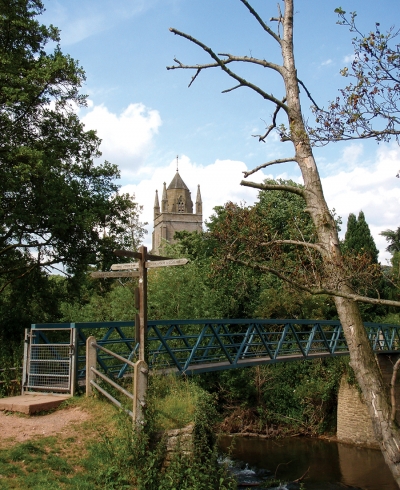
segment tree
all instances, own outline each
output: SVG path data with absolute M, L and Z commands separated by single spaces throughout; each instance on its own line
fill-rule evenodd
M 396 285 L 397 293 L 398 294 L 400 274 L 400 227 L 395 231 L 388 229 L 380 233 L 380 235 L 384 236 L 389 243 L 386 249 L 388 251 L 392 254 L 392 260 L 391 258 L 392 268 L 391 272 L 392 278 L 392 282 Z
M 379 252 L 376 246 L 365 218 L 364 212 L 360 211 L 357 219 L 353 213 L 349 214 L 344 242 L 343 243 L 343 248 L 345 252 L 357 255 L 367 254 L 373 263 L 378 264 L 378 256 Z
M 241 185 L 273 192 L 285 191 L 300 196 L 304 201 L 304 209 L 310 216 L 315 228 L 315 241 L 270 238 L 269 246 L 286 245 L 300 248 L 305 256 L 311 252 L 318 255 L 321 282 L 314 285 L 304 285 L 294 276 L 288 276 L 271 267 L 270 263 L 257 255 L 246 255 L 245 247 L 239 250 L 240 255 L 231 255 L 230 260 L 245 263 L 252 267 L 279 275 L 289 282 L 314 294 L 329 294 L 333 296 L 349 349 L 350 361 L 367 405 L 378 441 L 385 459 L 397 482 L 400 486 L 400 433 L 396 423 L 392 420 L 390 399 L 387 395 L 380 371 L 367 337 L 358 305 L 360 301 L 400 305 L 396 302 L 363 296 L 354 291 L 349 280 L 340 247 L 336 223 L 326 203 L 318 170 L 314 157 L 312 145 L 313 139 L 323 142 L 323 136 L 309 130 L 304 121 L 300 101 L 300 86 L 304 88 L 305 94 L 311 97 L 303 82 L 298 78 L 294 55 L 293 34 L 294 0 L 284 0 L 284 12 L 278 6 L 278 16 L 271 19 L 279 25 L 276 31 L 264 22 L 247 0 L 240 0 L 281 54 L 281 64 L 248 56 L 238 56 L 228 53 L 219 54 L 207 45 L 191 36 L 171 27 L 171 32 L 190 41 L 205 51 L 211 58 L 211 63 L 187 65 L 175 59 L 176 64 L 169 69 L 189 69 L 195 71 L 191 84 L 206 69 L 219 68 L 235 81 L 235 85 L 224 92 L 245 88 L 250 88 L 275 107 L 271 124 L 259 139 L 264 141 L 273 130 L 277 129 L 282 141 L 291 143 L 294 152 L 288 157 L 267 162 L 244 174 L 246 179 L 257 170 L 289 161 L 296 162 L 301 172 L 304 184 L 303 188 L 285 184 L 258 183 L 242 180 Z M 322 128 L 326 127 L 325 141 L 341 139 L 374 137 L 380 140 L 389 138 L 391 134 L 397 134 L 395 114 L 390 113 L 393 96 L 389 99 L 389 107 L 384 105 L 388 96 L 383 95 L 381 106 L 367 105 L 363 115 L 356 111 L 353 117 L 348 117 L 346 113 L 342 115 L 343 130 L 335 131 L 334 121 L 325 118 Z M 270 91 L 250 82 L 235 71 L 235 63 L 250 63 L 274 72 L 281 77 L 283 87 L 281 97 L 274 96 Z M 374 79 L 379 84 L 380 77 L 374 77 L 363 71 L 363 64 L 354 66 L 357 83 L 353 88 L 355 109 L 358 109 L 359 97 L 369 100 L 369 90 L 357 92 L 359 87 L 365 87 L 370 80 L 374 89 Z M 377 129 L 367 127 L 380 117 L 387 123 Z M 389 49 L 386 72 L 390 74 L 391 58 L 395 53 Z M 389 87 L 377 86 L 379 93 L 395 86 L 389 79 Z M 361 50 L 365 48 L 362 39 L 357 45 Z M 394 56 L 394 67 L 398 68 L 398 58 Z M 381 56 L 372 60 L 379 66 Z M 341 8 L 338 15 L 345 15 Z M 284 121 L 279 124 L 280 116 Z
M 353 38 L 354 56 L 350 70 L 347 66 L 341 70 L 341 75 L 350 79 L 350 83 L 340 91 L 340 95 L 330 104 L 327 110 L 321 109 L 315 104 L 313 108 L 316 115 L 317 128 L 308 128 L 313 142 L 320 145 L 332 141 L 374 138 L 378 141 L 389 141 L 392 136 L 399 142 L 400 104 L 400 44 L 392 45 L 398 33 L 392 28 L 386 33 L 381 33 L 380 24 L 376 23 L 374 31 L 364 34 L 359 31 L 356 25 L 356 12 L 350 12 L 350 19 L 346 17 L 346 13 L 341 7 L 334 10 L 339 16 L 338 24 L 347 26 L 357 36 Z
M 126 195 L 118 196 L 115 180 L 119 175 L 117 167 L 109 163 L 95 164 L 93 160 L 101 155 L 99 149 L 100 141 L 94 131 L 86 131 L 73 108 L 86 105 L 86 97 L 78 92 L 85 79 L 84 71 L 77 62 L 61 52 L 59 45 L 59 31 L 54 27 L 41 25 L 35 18 L 45 10 L 40 0 L 0 0 L 0 292 L 13 282 L 38 268 L 57 267 L 72 273 L 85 270 L 88 264 L 102 260 L 105 248 L 109 248 L 122 226 L 128 226 L 139 210 L 133 199 Z M 103 229 L 111 230 L 104 239 Z M 54 51 L 50 52 L 49 44 L 55 44 Z
M 384 231 L 380 233 L 380 235 L 385 237 L 389 244 L 386 249 L 388 251 L 393 254 L 397 252 L 400 252 L 400 227 L 397 227 L 399 228 L 395 231 L 389 229 Z

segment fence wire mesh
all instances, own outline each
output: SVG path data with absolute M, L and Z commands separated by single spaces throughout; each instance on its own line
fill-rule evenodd
M 74 346 L 72 345 L 71 328 L 63 332 L 58 331 L 54 339 L 51 331 L 37 331 L 30 336 L 27 357 L 24 390 L 48 392 L 69 392 L 71 388 L 71 378 Z

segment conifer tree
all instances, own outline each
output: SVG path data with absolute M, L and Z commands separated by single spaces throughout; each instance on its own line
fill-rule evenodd
M 357 219 L 353 213 L 349 214 L 347 225 L 347 229 L 343 246 L 345 252 L 357 255 L 361 255 L 366 253 L 369 254 L 373 263 L 378 263 L 378 256 L 379 252 L 376 246 L 368 225 L 365 219 L 364 211 L 360 211 Z

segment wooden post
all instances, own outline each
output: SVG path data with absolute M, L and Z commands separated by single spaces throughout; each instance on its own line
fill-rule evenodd
M 27 383 L 28 375 L 27 371 L 28 367 L 29 344 L 30 340 L 30 334 L 27 328 L 25 330 L 24 348 L 23 367 L 22 382 L 21 391 L 21 395 L 23 395 L 25 390 L 25 387 Z
M 140 321 L 139 342 L 140 342 L 139 349 L 139 360 L 147 362 L 146 355 L 147 326 L 147 270 L 146 266 L 147 254 L 147 247 L 141 246 L 139 250 L 139 253 L 141 256 L 139 260 L 139 317 Z
M 135 318 L 135 339 L 139 344 L 139 360 L 135 363 L 134 376 L 134 395 L 133 406 L 134 422 L 137 428 L 144 424 L 144 408 L 146 404 L 146 397 L 148 378 L 147 349 L 147 268 L 171 266 L 174 265 L 183 265 L 187 263 L 188 259 L 174 259 L 148 254 L 146 246 L 141 246 L 137 252 L 122 250 L 114 250 L 115 255 L 125 257 L 132 257 L 139 260 L 137 264 L 116 264 L 112 265 L 112 270 L 132 269 L 138 267 L 139 281 L 138 294 L 135 290 L 135 306 L 139 311 Z M 102 272 L 102 276 L 97 274 L 93 277 L 111 277 L 108 273 Z M 146 262 L 152 260 L 156 262 Z
M 86 342 L 86 396 L 92 396 L 93 392 L 91 381 L 95 379 L 95 375 L 92 370 L 92 367 L 96 368 L 97 358 L 97 353 L 96 348 L 91 344 L 96 342 L 96 338 L 93 336 L 89 336 Z
M 148 367 L 145 361 L 140 360 L 135 363 L 134 372 L 134 388 L 133 411 L 133 418 L 136 428 L 140 429 L 145 423 L 144 411 L 146 404 L 146 399 L 148 380 Z
M 78 340 L 78 333 L 76 328 L 71 328 L 70 339 L 71 343 L 70 352 L 70 360 L 71 364 L 70 369 L 70 392 L 72 396 L 74 396 L 77 388 L 77 368 L 79 343 Z
M 139 321 L 139 360 L 135 363 L 134 376 L 134 382 L 133 419 L 137 428 L 140 428 L 144 423 L 144 410 L 146 403 L 146 399 L 148 380 L 147 351 L 147 270 L 146 266 L 147 254 L 147 247 L 141 246 L 139 250 L 140 257 L 139 262 L 139 313 L 136 317 Z

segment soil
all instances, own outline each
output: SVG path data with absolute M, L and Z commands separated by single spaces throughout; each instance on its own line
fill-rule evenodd
M 34 415 L 28 416 L 15 413 L 0 411 L 0 448 L 14 444 L 12 443 L 22 442 L 39 437 L 44 437 L 59 434 L 65 436 L 70 430 L 72 425 L 79 424 L 91 418 L 90 414 L 79 407 L 68 407 L 63 409 L 59 409 L 53 412 L 42 415 Z

